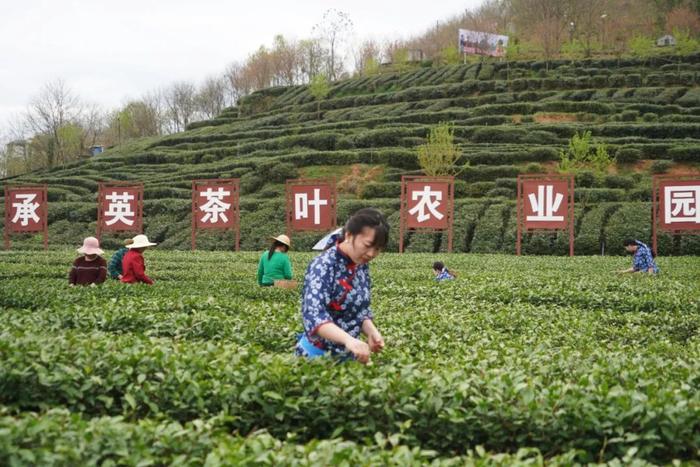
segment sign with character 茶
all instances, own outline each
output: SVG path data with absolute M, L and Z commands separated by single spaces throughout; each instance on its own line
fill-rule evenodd
M 240 179 L 205 179 L 205 180 L 192 180 L 192 207 L 191 236 L 192 250 L 196 249 L 196 243 L 197 231 L 202 229 L 232 230 L 235 236 L 234 247 L 237 252 L 240 247 Z

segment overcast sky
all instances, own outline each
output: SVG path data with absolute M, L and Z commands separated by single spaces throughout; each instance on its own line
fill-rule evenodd
M 221 73 L 230 62 L 243 59 L 262 44 L 270 45 L 275 34 L 298 39 L 307 37 L 329 7 L 347 12 L 354 23 L 354 36 L 359 39 L 370 37 L 380 40 L 406 37 L 425 30 L 441 20 L 479 4 L 482 0 L 299 0 L 295 1 L 153 0 L 0 0 L 0 133 L 11 115 L 22 112 L 45 83 L 61 78 L 83 100 L 112 108 L 152 90 L 179 80 L 187 80 L 199 83 L 209 75 Z

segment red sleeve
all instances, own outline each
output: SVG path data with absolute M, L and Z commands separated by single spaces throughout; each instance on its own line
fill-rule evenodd
M 77 271 L 76 267 L 79 260 L 80 259 L 76 259 L 73 264 L 70 270 L 69 275 L 69 284 L 71 284 L 75 285 L 77 282 Z
M 96 284 L 100 284 L 104 282 L 106 279 L 107 274 L 106 261 L 104 258 L 99 258 L 99 271 L 98 276 L 95 282 Z
M 129 272 L 131 269 L 131 256 L 129 251 L 127 251 L 124 256 L 122 260 L 122 277 L 119 282 L 125 282 L 126 284 L 126 279 L 128 276 Z
M 132 268 L 135 278 L 141 281 L 152 285 L 153 281 L 145 274 L 145 266 L 143 257 L 139 255 L 139 256 L 135 258 L 132 264 Z

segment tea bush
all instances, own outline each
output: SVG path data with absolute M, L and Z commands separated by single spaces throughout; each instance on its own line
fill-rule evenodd
M 372 263 L 374 315 L 388 346 L 369 366 L 297 359 L 291 351 L 300 325 L 298 291 L 257 287 L 253 280 L 259 253 L 169 252 L 152 249 L 145 254 L 149 270 L 156 283 L 153 287 L 127 286 L 112 281 L 95 288 L 67 288 L 67 269 L 74 252 L 0 252 L 0 438 L 0 462 L 7 465 L 96 463 L 216 465 L 220 463 L 317 465 L 337 462 L 415 465 L 431 462 L 442 465 L 542 462 L 565 465 L 593 462 L 697 462 L 700 445 L 700 345 L 700 267 L 691 257 L 658 258 L 662 272 L 658 277 L 617 276 L 612 271 L 628 266 L 630 259 L 611 257 L 558 258 L 428 254 L 382 255 Z M 511 205 L 499 204 L 462 215 L 494 219 L 492 234 L 502 238 L 504 216 L 511 215 Z M 439 258 L 458 274 L 455 282 L 434 283 L 430 264 Z M 292 253 L 293 270 L 300 277 L 312 254 Z M 530 248 L 551 248 L 548 238 L 535 236 Z M 629 213 L 612 213 L 616 225 L 631 221 Z M 486 248 L 486 238 L 476 230 L 474 244 Z

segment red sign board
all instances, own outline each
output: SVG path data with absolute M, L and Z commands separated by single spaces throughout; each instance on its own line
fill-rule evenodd
M 653 177 L 653 201 L 652 205 L 653 215 L 652 235 L 653 239 L 653 251 L 657 252 L 657 229 L 675 234 L 694 233 L 700 233 L 700 178 L 680 177 L 674 177 L 661 175 Z
M 518 223 L 518 230 L 516 242 L 516 254 L 520 256 L 521 248 L 521 242 L 523 231 L 569 231 L 569 248 L 570 256 L 573 256 L 574 242 L 573 234 L 574 210 L 574 175 L 556 175 L 538 174 L 536 175 L 518 175 L 518 193 L 517 197 Z
M 696 180 L 664 180 L 659 183 L 660 211 L 659 222 L 661 229 L 670 231 L 693 230 L 700 230 L 700 179 Z
M 399 251 L 403 253 L 403 239 L 405 231 L 433 232 L 448 231 L 448 252 L 452 250 L 453 217 L 454 205 L 454 177 L 402 176 L 401 212 L 401 223 L 399 247 Z
M 408 228 L 420 228 L 447 229 L 449 226 L 450 186 L 450 182 L 438 181 L 408 181 L 406 184 L 406 224 Z
M 10 244 L 10 234 L 15 233 L 44 232 L 44 245 L 47 249 L 48 238 L 47 221 L 47 188 L 45 184 L 41 186 L 6 186 L 4 191 L 5 203 L 5 230 L 4 234 L 5 248 L 9 250 Z
M 334 180 L 310 179 L 287 180 L 286 188 L 287 202 L 287 228 L 288 232 L 297 231 L 303 231 L 330 230 L 336 226 L 336 189 Z
M 130 183 L 100 183 L 98 198 L 98 230 L 97 235 L 99 239 L 102 232 L 142 232 L 143 222 L 142 216 L 143 204 L 143 185 Z
M 526 229 L 545 229 L 549 230 L 566 229 L 568 224 L 568 208 L 569 190 L 568 181 L 540 180 L 523 180 L 522 185 L 522 200 L 524 212 L 524 225 Z
M 210 179 L 208 180 L 193 180 L 192 185 L 192 249 L 196 249 L 196 233 L 198 229 L 214 229 L 233 230 L 236 236 L 235 248 L 238 252 L 240 241 L 240 209 L 239 205 L 240 189 L 240 179 Z

